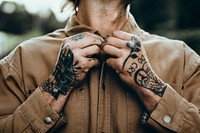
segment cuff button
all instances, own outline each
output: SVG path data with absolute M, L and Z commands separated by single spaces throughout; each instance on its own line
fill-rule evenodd
M 171 117 L 169 115 L 165 115 L 163 118 L 163 121 L 166 123 L 170 123 L 171 121 Z
M 83 93 L 85 91 L 84 88 L 81 87 L 79 90 L 80 93 Z
M 52 120 L 50 117 L 45 117 L 44 122 L 46 124 L 50 124 Z

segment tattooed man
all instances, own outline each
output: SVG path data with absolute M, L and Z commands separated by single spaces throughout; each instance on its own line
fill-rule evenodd
M 11 133 L 31 132 L 82 133 L 122 133 L 177 132 L 196 133 L 200 131 L 200 57 L 183 42 L 176 40 L 172 40 L 148 33 L 139 28 L 129 10 L 129 5 L 133 0 L 77 0 L 73 1 L 64 1 L 64 6 L 71 2 L 74 4 L 75 13 L 70 17 L 65 28 L 57 30 L 44 36 L 31 39 L 20 44 L 17 48 L 0 62 L 0 132 Z

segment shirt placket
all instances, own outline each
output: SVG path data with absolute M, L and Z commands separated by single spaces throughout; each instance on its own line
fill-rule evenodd
M 103 86 L 103 81 L 104 77 L 103 79 L 104 74 L 104 70 L 105 62 L 103 62 L 101 68 L 99 78 L 98 93 L 98 102 L 97 117 L 98 117 L 97 120 L 97 133 L 101 133 L 103 132 L 104 118 L 104 114 L 105 116 L 104 112 L 105 102 L 104 98 L 105 98 Z
M 110 92 L 111 90 L 107 87 L 109 83 L 109 75 L 107 69 L 106 65 L 105 67 L 105 62 L 103 62 L 102 67 L 100 74 L 99 85 L 99 90 L 98 107 L 98 120 L 97 124 L 98 124 L 97 128 L 97 132 L 100 133 L 109 133 L 112 131 L 110 130 L 111 124 L 111 117 L 110 100 Z

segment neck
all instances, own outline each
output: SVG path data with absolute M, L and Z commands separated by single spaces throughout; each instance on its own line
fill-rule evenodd
M 83 23 L 97 30 L 103 35 L 107 35 L 111 33 L 115 30 L 119 29 L 125 24 L 128 19 L 128 13 L 129 11 L 127 5 L 124 5 L 124 0 L 81 0 L 79 6 L 78 13 L 77 15 L 79 20 Z

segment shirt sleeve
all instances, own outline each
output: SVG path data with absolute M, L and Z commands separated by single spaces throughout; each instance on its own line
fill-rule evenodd
M 186 63 L 184 75 L 184 81 L 182 90 L 182 94 L 177 93 L 173 87 L 167 84 L 167 88 L 164 94 L 159 103 L 155 109 L 149 116 L 149 118 L 146 123 L 150 125 L 160 132 L 171 132 L 171 131 L 183 133 L 181 132 L 200 132 L 200 78 L 200 57 L 195 53 L 188 47 L 186 45 L 186 49 L 185 54 L 186 52 L 185 63 Z
M 22 78 L 19 72 L 14 69 L 12 65 L 11 67 L 8 62 L 4 59 L 0 61 L 0 116 L 0 132 L 10 133 L 13 132 L 19 133 L 24 132 L 32 133 L 33 132 L 40 132 L 40 133 L 48 131 L 52 126 L 62 124 L 63 122 L 60 117 L 50 106 L 44 97 L 39 88 L 38 88 L 29 96 L 27 96 L 24 88 Z

